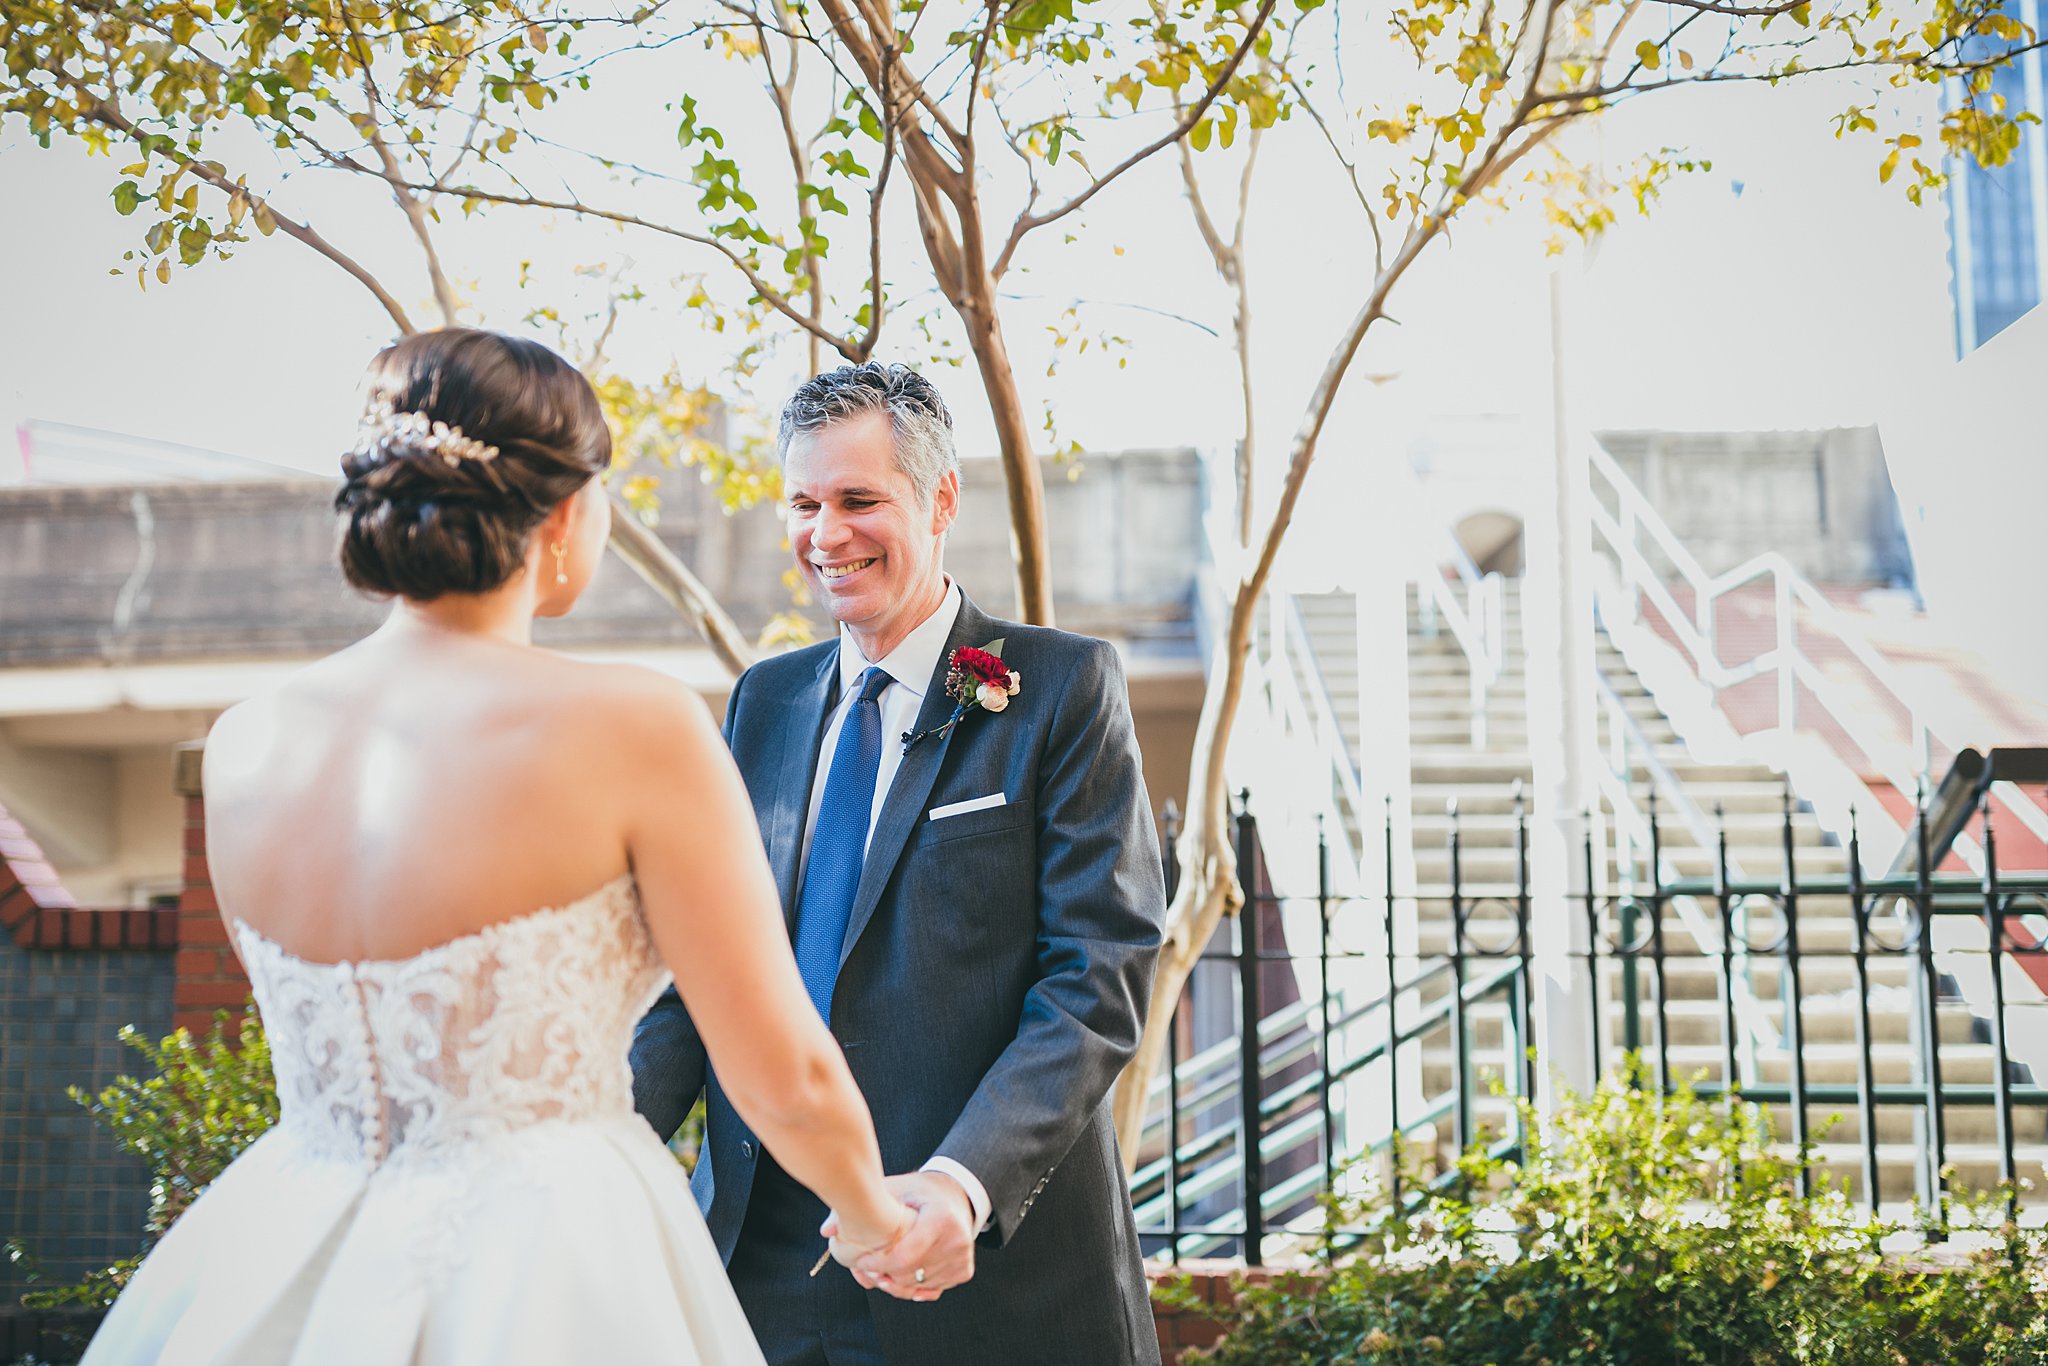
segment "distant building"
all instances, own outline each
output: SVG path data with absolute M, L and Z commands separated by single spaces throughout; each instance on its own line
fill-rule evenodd
M 2003 165 L 1985 168 L 1969 157 L 1951 158 L 1948 202 L 1951 282 L 1958 357 L 1971 353 L 2041 301 L 2041 273 L 2048 260 L 2048 139 L 2041 125 L 2027 125 L 2013 156 Z M 1992 72 L 1990 89 L 1975 96 L 1982 107 L 2002 99 L 2005 112 L 2048 110 L 2044 92 L 2044 53 L 2037 49 L 2024 52 Z M 2018 17 L 2033 27 L 2040 23 L 2037 0 L 2023 0 Z M 1988 46 L 1973 56 L 1990 56 L 1996 49 Z M 1950 94 L 1951 106 L 1963 97 Z

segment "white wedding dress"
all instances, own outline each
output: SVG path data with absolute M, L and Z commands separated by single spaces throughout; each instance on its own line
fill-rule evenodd
M 225 1366 L 494 1366 L 573 1363 L 758 1366 L 763 1360 L 675 1160 L 632 1107 L 627 1053 L 634 1025 L 668 979 L 627 876 L 567 905 L 524 915 L 402 960 L 325 964 L 298 960 L 242 923 L 235 930 L 272 1046 L 282 1121 L 231 1165 L 158 1243 L 106 1319 L 83 1365 Z

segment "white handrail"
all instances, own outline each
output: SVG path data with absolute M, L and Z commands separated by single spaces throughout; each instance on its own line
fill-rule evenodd
M 1505 591 L 1503 578 L 1497 571 L 1483 574 L 1449 528 L 1444 529 L 1438 551 L 1423 555 L 1415 572 L 1424 635 L 1435 637 L 1437 616 L 1441 614 L 1467 659 L 1470 688 L 1471 744 L 1477 749 L 1487 744 L 1487 698 L 1505 665 Z M 1442 571 L 1447 560 L 1454 568 L 1464 593 L 1463 601 L 1452 589 Z
M 1776 675 L 1779 730 L 1788 738 L 1796 728 L 1800 685 L 1810 690 L 1821 707 L 1897 791 L 1912 794 L 1931 781 L 1936 740 L 1953 754 L 1960 748 L 1940 735 L 1906 688 L 1896 667 L 1874 648 L 1850 620 L 1778 552 L 1765 552 L 1718 576 L 1707 573 L 1609 453 L 1592 441 L 1588 457 L 1595 476 L 1605 480 L 1617 503 L 1611 514 L 1597 497 L 1590 500 L 1591 522 L 1616 558 L 1632 612 L 1644 597 L 1657 607 L 1702 683 L 1715 693 L 1755 677 Z M 1799 644 L 1799 615 L 1794 605 L 1806 612 L 1808 629 L 1829 636 L 1871 675 L 1881 695 L 1907 717 L 1908 743 L 1903 747 L 1871 725 L 1864 710 L 1849 703 L 1839 682 L 1827 676 Z M 1777 643 L 1750 660 L 1731 666 L 1721 662 L 1716 645 L 1717 604 L 1726 595 L 1764 578 L 1772 582 Z M 1647 533 L 1694 595 L 1691 612 L 1682 609 L 1638 542 L 1638 532 Z M 1959 837 L 1958 850 L 1974 860 L 1976 844 Z
M 1303 612 L 1294 594 L 1271 588 L 1268 599 L 1268 629 L 1272 634 L 1272 656 L 1268 664 L 1268 686 L 1274 690 L 1280 711 L 1312 736 L 1320 757 L 1334 776 L 1337 790 L 1354 827 L 1362 833 L 1370 828 L 1359 774 L 1309 639 Z M 1306 697 L 1287 660 L 1290 650 L 1297 652 L 1303 669 L 1313 684 Z M 1349 848 L 1340 824 L 1338 836 L 1354 864 L 1362 851 Z

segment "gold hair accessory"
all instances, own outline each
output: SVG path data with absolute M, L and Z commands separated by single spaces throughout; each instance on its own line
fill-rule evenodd
M 459 428 L 417 412 L 397 412 L 388 399 L 376 401 L 366 412 L 359 427 L 359 440 L 351 453 L 369 456 L 386 444 L 399 440 L 440 457 L 451 468 L 465 460 L 487 462 L 499 456 L 499 449 L 468 436 Z

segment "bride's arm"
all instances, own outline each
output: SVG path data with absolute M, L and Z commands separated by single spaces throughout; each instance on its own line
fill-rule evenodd
M 630 778 L 623 793 L 628 849 L 654 939 L 675 975 L 680 996 L 739 1115 L 790 1173 L 836 1211 L 847 1241 L 863 1246 L 888 1242 L 902 1224 L 906 1209 L 886 1188 L 871 1116 L 836 1043 L 813 1007 L 798 973 L 751 803 L 708 711 L 693 693 L 656 678 L 645 702 L 629 707 Z

